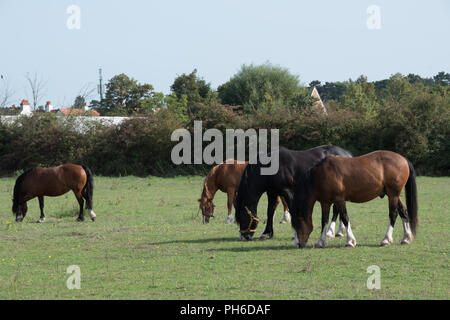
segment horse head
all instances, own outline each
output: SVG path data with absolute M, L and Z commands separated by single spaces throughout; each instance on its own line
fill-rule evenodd
M 212 199 L 205 197 L 203 197 L 199 199 L 198 200 L 200 204 L 199 207 L 202 213 L 203 217 L 203 224 L 205 224 L 209 223 L 210 218 L 213 217 L 214 217 L 214 210 L 215 206 L 213 203 Z
M 240 235 L 240 241 L 248 241 L 252 240 L 253 236 L 256 231 L 257 226 L 260 219 L 256 215 L 256 209 L 254 209 L 254 213 L 246 206 L 240 206 L 236 208 L 236 221 L 239 225 L 240 229 L 239 231 Z
M 22 201 L 22 202 L 16 199 L 13 199 L 13 203 L 12 210 L 13 213 L 16 217 L 16 222 L 22 222 L 26 215 L 28 209 L 26 201 Z

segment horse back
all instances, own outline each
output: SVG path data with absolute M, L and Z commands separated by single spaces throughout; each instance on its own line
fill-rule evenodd
M 224 192 L 226 192 L 231 189 L 236 191 L 238 188 L 244 171 L 248 164 L 248 162 L 243 163 L 238 161 L 234 160 L 234 162 L 229 164 L 225 162 L 217 166 L 215 174 L 215 181 L 217 188 Z
M 35 196 L 59 196 L 71 190 L 77 191 L 81 191 L 86 183 L 87 177 L 85 172 L 82 166 L 71 164 L 66 164 L 55 167 L 48 168 L 36 167 L 33 177 L 27 180 L 27 186 Z
M 409 176 L 409 168 L 406 159 L 399 154 L 389 151 L 379 150 L 359 157 L 351 158 L 347 158 L 331 155 L 326 158 L 318 173 L 317 179 L 321 180 L 322 189 L 319 193 L 336 196 L 341 200 L 346 200 L 354 202 L 364 202 L 369 201 L 385 193 L 399 195 L 405 184 Z

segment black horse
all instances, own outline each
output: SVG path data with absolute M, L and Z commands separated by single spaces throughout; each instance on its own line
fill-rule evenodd
M 279 150 L 279 169 L 277 173 L 273 175 L 261 175 L 261 168 L 269 166 L 260 163 L 254 164 L 249 164 L 244 171 L 237 193 L 235 211 L 236 222 L 240 225 L 240 240 L 251 240 L 256 230 L 259 220 L 257 216 L 257 206 L 260 198 L 265 191 L 268 196 L 267 221 L 267 225 L 260 239 L 269 239 L 273 237 L 273 218 L 278 196 L 283 196 L 287 203 L 289 208 L 292 208 L 293 194 L 296 183 L 301 176 L 308 170 L 330 154 L 346 157 L 352 157 L 351 152 L 336 146 L 322 146 L 303 151 L 290 150 L 282 147 Z M 338 211 L 333 207 L 333 221 L 336 221 Z

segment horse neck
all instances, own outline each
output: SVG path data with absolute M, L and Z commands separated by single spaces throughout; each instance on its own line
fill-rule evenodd
M 265 191 L 267 191 L 264 183 L 256 183 L 251 181 L 255 179 L 248 179 L 247 183 L 248 187 L 246 189 L 244 193 L 241 194 L 240 195 L 238 191 L 238 197 L 241 197 L 241 201 L 242 200 L 244 205 L 248 207 L 251 211 L 256 211 L 257 206 L 260 199 L 262 195 Z
M 202 199 L 205 198 L 211 200 L 214 198 L 216 191 L 217 193 L 218 188 L 217 184 L 215 182 L 215 176 L 213 175 L 208 175 L 204 182 L 204 185 L 202 193 Z

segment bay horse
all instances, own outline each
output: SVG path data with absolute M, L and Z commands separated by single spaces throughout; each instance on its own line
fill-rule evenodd
M 41 223 L 45 221 L 44 208 L 44 196 L 56 197 L 64 194 L 72 190 L 79 204 L 80 209 L 77 221 L 84 221 L 83 205 L 86 199 L 86 207 L 92 220 L 95 221 L 96 215 L 93 210 L 93 175 L 90 169 L 83 165 L 65 164 L 56 167 L 48 168 L 37 167 L 25 170 L 16 180 L 13 193 L 13 203 L 12 210 L 16 217 L 16 222 L 22 222 L 26 215 L 28 208 L 26 202 L 38 196 L 40 209 L 40 219 L 36 222 Z
M 367 202 L 377 197 L 388 196 L 389 210 L 389 225 L 385 236 L 381 242 L 381 246 L 390 245 L 393 241 L 392 235 L 396 219 L 399 214 L 403 222 L 404 236 L 401 244 L 409 244 L 415 237 L 418 224 L 418 214 L 416 176 L 413 165 L 405 157 L 390 151 L 377 151 L 354 158 L 346 158 L 330 155 L 307 172 L 300 180 L 296 187 L 292 210 L 292 225 L 295 230 L 295 239 L 294 243 L 297 247 L 304 248 L 313 229 L 312 220 L 313 207 L 316 201 L 321 204 L 322 212 L 322 231 L 320 239 L 316 242 L 315 247 L 327 247 L 327 238 L 325 232 L 331 205 L 337 206 L 341 218 L 347 230 L 347 241 L 346 246 L 353 248 L 356 244 L 356 240 L 352 232 L 346 208 L 346 201 L 361 203 Z M 407 210 L 400 199 L 400 196 L 403 189 L 405 189 Z
M 248 163 L 249 162 L 240 162 L 234 159 L 232 164 L 228 161 L 213 167 L 204 180 L 202 193 L 200 199 L 198 199 L 203 218 L 203 223 L 209 223 L 210 218 L 214 216 L 214 211 L 215 205 L 213 204 L 213 200 L 216 193 L 219 190 L 227 194 L 227 201 L 228 215 L 225 223 L 230 223 L 230 224 L 234 222 L 232 211 L 233 206 L 242 175 Z M 290 213 L 289 215 L 287 204 L 283 198 L 281 200 L 284 207 L 284 216 L 280 223 L 290 222 Z
M 267 222 L 266 227 L 260 238 L 262 240 L 273 238 L 273 218 L 274 212 L 277 202 L 277 197 L 280 196 L 284 198 L 290 211 L 293 198 L 293 194 L 296 183 L 301 176 L 308 170 L 330 154 L 339 155 L 345 157 L 352 157 L 351 152 L 336 146 L 320 146 L 304 151 L 299 151 L 291 150 L 281 147 L 279 150 L 279 171 L 274 175 L 261 175 L 261 168 L 267 166 L 260 163 L 254 164 L 249 164 L 245 169 L 237 192 L 235 216 L 240 228 L 240 240 L 245 241 L 251 240 L 256 230 L 259 220 L 257 216 L 257 208 L 260 197 L 266 191 L 269 201 L 267 211 Z M 334 210 L 333 221 L 336 221 L 338 214 L 337 210 Z M 341 223 L 339 234 L 343 233 L 343 224 Z M 329 232 L 334 234 L 334 233 L 334 229 Z

